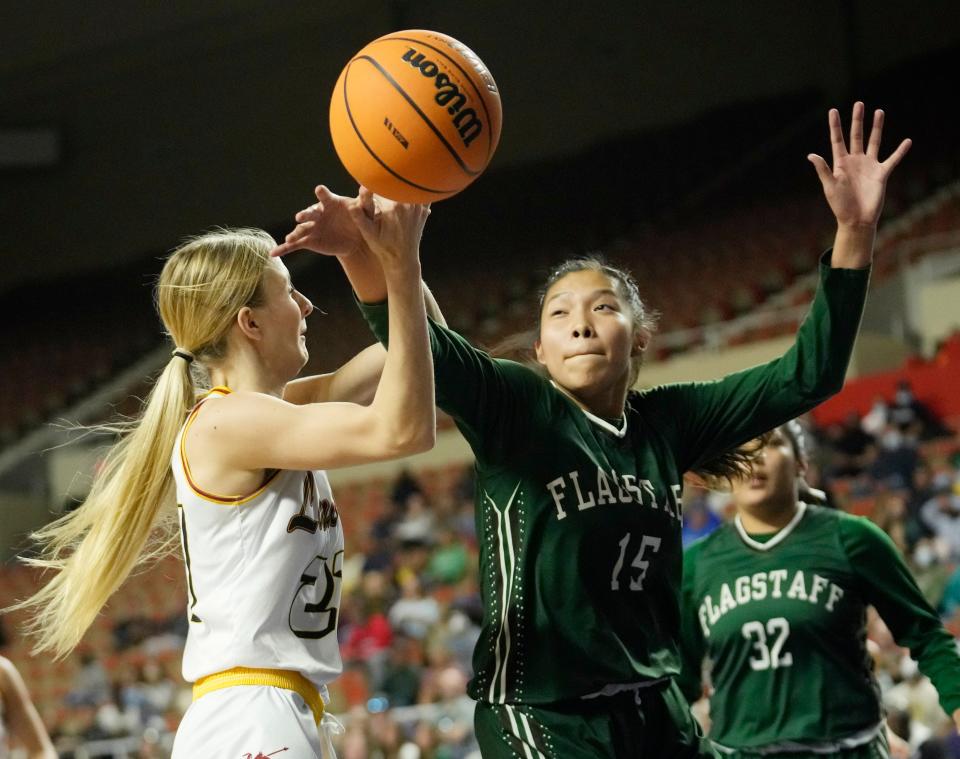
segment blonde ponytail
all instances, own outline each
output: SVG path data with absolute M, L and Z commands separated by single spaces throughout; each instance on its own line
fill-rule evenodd
M 36 594 L 10 608 L 32 611 L 26 632 L 35 637 L 34 652 L 51 651 L 58 659 L 72 652 L 107 601 L 137 566 L 171 552 L 178 546 L 174 485 L 169 461 L 181 426 L 197 395 L 186 355 L 195 356 L 201 368 L 226 356 L 227 337 L 238 309 L 259 303 L 261 283 L 274 242 L 264 231 L 240 229 L 216 231 L 187 241 L 168 258 L 157 286 L 157 304 L 162 320 L 180 354 L 170 358 L 147 398 L 139 420 L 105 429 L 120 433 L 120 439 L 108 453 L 84 504 L 36 532 L 33 537 L 41 546 L 40 555 L 25 561 L 56 574 Z
M 195 398 L 187 362 L 174 357 L 166 366 L 149 395 L 141 418 L 108 453 L 84 504 L 35 533 L 33 538 L 44 546 L 40 557 L 28 559 L 27 563 L 57 572 L 51 580 L 20 607 L 36 609 L 26 631 L 35 637 L 34 652 L 51 650 L 57 658 L 65 656 L 77 645 L 101 609 L 137 564 L 168 552 L 176 546 L 175 516 L 170 457 L 183 417 Z

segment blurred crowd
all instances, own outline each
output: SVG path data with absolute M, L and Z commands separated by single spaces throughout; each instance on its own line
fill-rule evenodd
M 344 673 L 330 688 L 330 710 L 344 725 L 335 742 L 342 759 L 477 759 L 479 754 L 473 733 L 473 704 L 465 692 L 482 613 L 478 591 L 472 466 L 464 466 L 458 476 L 438 488 L 429 473 L 401 473 L 372 518 L 350 521 L 348 502 L 341 505 L 348 528 L 348 557 L 343 568 L 343 589 L 338 632 L 344 665 Z M 869 412 L 821 429 L 809 418 L 802 420 L 808 431 L 810 484 L 825 491 L 832 506 L 870 517 L 886 531 L 903 552 L 923 591 L 956 636 L 960 627 L 960 439 L 916 399 L 904 382 L 892 398 L 878 398 Z M 63 756 L 111 756 L 110 741 L 126 740 L 131 756 L 165 756 L 171 734 L 192 697 L 178 670 L 187 627 L 183 613 L 164 618 L 135 616 L 117 621 L 112 628 L 112 654 L 80 650 L 81 665 L 64 694 L 57 724 L 50 726 Z M 940 708 L 935 691 L 876 615 L 870 617 L 869 634 L 891 727 L 923 757 L 960 757 L 960 742 Z M 706 534 L 732 516 L 728 496 L 688 486 L 684 495 L 684 543 Z
M 473 704 L 466 694 L 466 683 L 472 671 L 471 658 L 482 614 L 476 577 L 477 551 L 474 521 L 472 468 L 465 468 L 461 479 L 430 499 L 421 483 L 409 473 L 403 473 L 394 484 L 384 513 L 370 525 L 361 525 L 343 572 L 343 607 L 339 631 L 345 670 L 343 676 L 331 689 L 333 711 L 345 713 L 345 730 L 339 750 L 342 758 L 380 757 L 462 759 L 479 755 L 473 735 Z

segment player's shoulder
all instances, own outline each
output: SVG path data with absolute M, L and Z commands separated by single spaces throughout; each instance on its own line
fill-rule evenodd
M 544 402 L 560 393 L 551 385 L 549 377 L 533 366 L 522 361 L 504 358 L 492 358 L 493 362 L 504 384 L 528 403 Z
M 634 403 L 641 407 L 648 408 L 654 408 L 660 403 L 666 400 L 672 399 L 685 394 L 689 391 L 689 383 L 671 383 L 667 384 L 662 384 L 630 391 L 629 396 Z
M 533 366 L 525 362 L 501 357 L 491 357 L 494 363 L 504 375 L 515 378 L 519 381 L 537 384 L 548 384 L 549 381 L 545 374 L 539 371 Z
M 628 394 L 628 409 L 654 428 L 668 430 L 674 427 L 679 419 L 690 413 L 699 403 L 697 383 L 680 382 L 659 385 L 632 391 Z
M 816 521 L 831 524 L 835 524 L 850 518 L 859 518 L 838 509 L 811 503 L 804 503 L 805 513 L 804 518 L 812 521 Z
M 669 389 L 676 386 L 668 385 L 658 385 L 648 388 L 629 390 L 627 398 L 626 408 L 628 414 L 636 415 L 649 422 L 656 422 L 661 415 L 670 416 L 670 401 L 674 396 Z
M 805 504 L 806 511 L 805 519 L 825 525 L 840 531 L 860 531 L 874 527 L 873 523 L 866 517 L 856 515 L 834 508 L 813 504 Z
M 195 437 L 209 431 L 220 429 L 227 425 L 247 425 L 259 415 L 275 412 L 277 407 L 289 407 L 296 405 L 268 394 L 250 391 L 242 391 L 221 393 L 215 389 L 199 400 L 194 407 L 190 416 L 190 436 Z
M 684 550 L 684 560 L 692 562 L 709 558 L 716 553 L 726 552 L 729 548 L 730 539 L 735 538 L 735 528 L 732 522 L 725 522 L 710 533 L 690 543 Z
M 873 552 L 894 549 L 894 544 L 884 530 L 867 517 L 852 514 L 827 507 L 808 505 L 807 509 L 810 515 L 836 536 L 844 552 L 858 554 L 864 551 Z

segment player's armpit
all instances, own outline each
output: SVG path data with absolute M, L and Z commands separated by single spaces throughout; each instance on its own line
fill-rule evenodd
M 311 403 L 344 402 L 366 405 L 373 400 L 383 369 L 386 358 L 386 350 L 379 343 L 370 346 L 360 352 L 335 371 L 327 374 L 309 376 L 292 381 L 285 386 L 283 400 L 296 405 L 303 405 Z
M 422 426 L 415 420 L 397 423 L 390 420 L 398 417 L 377 413 L 376 408 L 349 403 L 315 403 L 298 406 L 264 394 L 237 392 L 228 397 L 207 402 L 188 432 L 187 445 L 216 457 L 219 466 L 242 470 L 273 469 L 326 469 L 349 466 L 394 458 L 426 450 L 432 443 L 418 433 Z

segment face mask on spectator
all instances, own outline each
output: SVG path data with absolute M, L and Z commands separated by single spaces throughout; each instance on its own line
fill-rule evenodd
M 888 450 L 895 450 L 901 446 L 903 438 L 901 433 L 896 428 L 890 428 L 885 431 L 881 437 L 880 442 L 882 447 Z
M 925 569 L 929 567 L 934 563 L 936 556 L 932 546 L 927 542 L 919 542 L 914 550 L 913 559 L 918 568 Z

